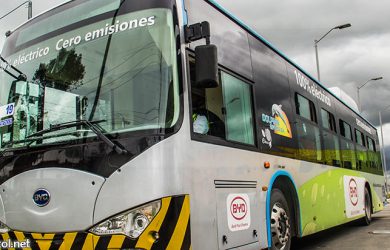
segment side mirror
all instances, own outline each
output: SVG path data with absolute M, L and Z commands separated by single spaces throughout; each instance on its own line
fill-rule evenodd
M 218 68 L 218 64 L 217 47 L 214 45 L 208 44 L 210 45 L 200 45 L 195 48 L 195 70 L 196 74 L 195 79 L 195 86 L 193 87 L 200 88 L 215 88 L 219 86 Z

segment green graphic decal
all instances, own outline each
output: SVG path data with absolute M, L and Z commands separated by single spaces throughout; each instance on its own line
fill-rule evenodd
M 359 173 L 346 169 L 334 169 L 326 172 L 312 179 L 301 186 L 298 191 L 301 214 L 302 236 L 308 235 L 341 224 L 348 222 L 362 216 L 361 215 L 353 218 L 347 219 L 345 212 L 346 208 L 345 203 L 343 178 L 346 174 L 348 176 L 363 177 Z M 383 208 L 380 199 L 374 190 L 374 189 L 371 185 L 371 189 L 374 211 L 378 211 Z

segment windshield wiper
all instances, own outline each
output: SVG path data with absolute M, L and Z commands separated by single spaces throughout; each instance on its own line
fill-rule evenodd
M 47 129 L 42 130 L 32 134 L 26 137 L 26 139 L 22 140 L 9 142 L 4 144 L 4 146 L 11 146 L 15 144 L 27 143 L 27 147 L 26 145 L 25 148 L 29 148 L 32 143 L 38 140 L 50 139 L 54 137 L 60 137 L 68 135 L 73 135 L 77 133 L 81 131 L 73 131 L 62 134 L 51 136 L 43 136 L 44 134 L 64 129 L 82 125 L 86 126 L 93 132 L 112 149 L 116 151 L 119 154 L 128 154 L 128 150 L 122 149 L 123 145 L 118 145 L 113 142 L 106 136 L 103 133 L 98 126 L 94 125 L 105 121 L 106 120 L 92 121 L 92 122 L 85 120 L 77 120 L 79 121 L 74 121 L 63 123 L 52 125 Z M 0 153 L 0 158 L 4 156 L 7 152 L 9 152 L 13 150 L 10 148 L 4 148 Z M 83 131 L 86 132 L 88 131 Z
M 50 123 L 49 128 L 41 130 L 32 134 L 29 135 L 25 138 L 27 139 L 35 137 L 44 135 L 44 134 L 61 130 L 68 128 L 71 128 L 77 126 L 85 125 L 89 127 L 90 128 L 86 123 L 88 123 L 92 125 L 95 124 L 100 123 L 106 121 L 104 120 L 94 121 L 90 122 L 85 120 L 77 120 L 75 121 L 67 122 L 56 124 L 51 124 Z
M 27 81 L 27 76 L 11 64 L 8 62 L 0 55 L 0 59 L 7 65 L 4 67 L 0 64 L 0 69 L 1 69 L 9 75 L 19 81 Z M 20 74 L 17 76 L 9 71 L 8 71 L 7 67 L 9 67 L 18 73 Z
M 43 140 L 48 139 L 65 136 L 68 135 L 72 135 L 76 134 L 80 132 L 79 130 L 68 132 L 60 134 L 47 136 L 43 136 L 44 134 L 76 126 L 84 125 L 84 123 L 76 124 L 74 123 L 77 122 L 81 122 L 79 121 L 73 121 L 75 122 L 70 122 L 53 125 L 52 125 L 47 129 L 42 130 L 32 134 L 28 136 L 21 140 L 15 140 L 4 143 L 3 147 L 10 147 L 16 144 L 26 144 L 27 149 L 30 145 L 38 140 Z M 13 149 L 11 148 L 4 148 L 4 150 L 0 152 L 0 156 L 4 156 L 4 152 L 5 153 L 9 151 Z M 91 123 L 99 123 L 105 121 L 103 120 L 99 121 L 95 121 Z
M 52 125 L 47 129 L 42 130 L 32 134 L 26 137 L 26 141 L 33 139 L 33 140 L 37 140 L 40 138 L 36 138 L 43 135 L 45 135 L 44 134 L 69 128 L 83 125 L 87 127 L 98 136 L 98 138 L 105 142 L 110 148 L 114 150 L 119 154 L 128 154 L 127 150 L 123 149 L 123 145 L 118 145 L 116 144 L 105 135 L 104 134 L 95 124 L 97 124 L 106 121 L 104 120 L 94 121 L 80 120 L 76 120 L 78 121 L 74 121 L 68 122 Z

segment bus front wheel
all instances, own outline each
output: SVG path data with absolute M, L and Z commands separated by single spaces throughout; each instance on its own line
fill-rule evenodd
M 281 190 L 276 188 L 271 191 L 270 210 L 270 216 L 272 243 L 271 250 L 289 250 L 291 245 L 292 229 L 292 223 L 290 211 L 287 201 L 284 195 Z

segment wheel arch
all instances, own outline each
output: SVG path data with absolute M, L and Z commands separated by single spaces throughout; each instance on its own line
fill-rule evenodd
M 272 237 L 271 236 L 270 210 L 271 193 L 273 188 L 277 188 L 281 190 L 285 197 L 289 206 L 290 210 L 295 211 L 292 213 L 293 217 L 293 221 L 294 225 L 293 230 L 293 236 L 299 236 L 302 231 L 300 221 L 301 216 L 300 215 L 300 209 L 297 188 L 290 173 L 284 170 L 280 170 L 273 174 L 268 187 L 266 202 L 266 214 L 267 230 L 267 234 L 268 246 L 271 246 Z

